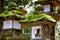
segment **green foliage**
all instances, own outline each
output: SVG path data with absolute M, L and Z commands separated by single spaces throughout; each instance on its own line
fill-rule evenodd
M 8 6 L 7 10 L 5 10 L 1 15 L 0 13 L 0 17 L 5 18 L 9 18 L 13 17 L 22 18 L 22 12 L 17 9 L 17 4 L 14 2 L 9 2 L 7 6 Z
M 27 40 L 30 40 L 30 34 L 25 34 Z
M 26 5 L 27 4 L 31 1 L 33 0 L 10 0 L 6 1 L 6 0 L 5 1 L 6 4 L 4 5 L 8 5 L 9 2 L 15 2 L 18 6 L 22 4 L 22 5 Z
M 24 32 L 28 34 L 29 32 L 30 34 L 30 27 L 29 26 L 24 28 Z
M 28 26 L 24 28 L 24 35 L 25 35 L 27 40 L 30 40 L 30 27 Z
M 29 2 L 33 0 L 17 0 L 16 3 L 17 1 L 18 5 L 22 5 L 21 4 L 25 5 L 29 3 Z
M 14 2 L 9 2 L 8 4 L 8 8 L 9 10 L 16 9 L 17 8 L 17 4 Z
M 8 16 L 7 13 L 8 15 L 8 11 L 4 11 L 1 15 L 0 13 L 0 17 L 4 17 Z
M 55 32 L 56 36 L 56 40 L 60 40 L 60 20 L 58 21 L 57 21 L 56 26 L 55 30 L 56 28 L 56 34 Z

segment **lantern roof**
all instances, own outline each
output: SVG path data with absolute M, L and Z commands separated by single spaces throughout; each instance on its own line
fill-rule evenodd
M 60 1 L 58 0 L 49 0 L 51 1 L 47 0 L 42 0 L 44 1 L 36 1 L 35 4 L 42 4 L 40 5 L 52 4 L 56 6 L 60 6 Z
M 21 11 L 15 10 L 13 10 L 9 11 L 8 10 L 4 11 L 1 15 L 0 13 L 0 18 L 3 19 L 18 19 L 16 20 L 20 19 L 23 19 L 24 18 Z
M 56 21 L 52 16 L 42 13 L 40 14 L 35 14 L 37 15 L 31 14 L 29 14 L 26 18 L 25 20 L 21 20 L 18 22 L 26 22 L 24 23 L 28 22 L 32 22 L 44 19 L 46 19 L 53 22 L 57 22 Z

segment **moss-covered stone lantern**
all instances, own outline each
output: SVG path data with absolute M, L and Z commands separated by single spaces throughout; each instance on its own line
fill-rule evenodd
M 22 12 L 17 9 L 17 4 L 13 2 L 10 2 L 8 6 L 7 10 L 5 10 L 1 15 L 0 13 L 0 18 L 2 21 L 2 28 L 1 26 L 2 31 L 0 35 L 1 36 L 1 40 L 3 39 L 4 40 L 25 40 L 26 39 L 24 35 L 21 34 L 21 24 L 17 21 L 23 19 L 24 18 L 22 14 Z
M 51 40 L 51 38 L 50 38 L 52 34 L 50 33 L 53 33 L 53 40 L 54 38 L 55 34 L 54 36 L 54 31 L 52 31 L 56 29 L 54 29 L 55 27 L 56 20 L 51 16 L 43 13 L 37 14 L 29 13 L 31 14 L 27 15 L 26 19 L 18 21 L 24 26 L 22 26 L 23 28 L 27 26 L 31 27 L 30 28 L 30 36 L 31 40 Z

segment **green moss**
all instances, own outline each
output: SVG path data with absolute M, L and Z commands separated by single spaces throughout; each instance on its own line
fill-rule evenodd
M 31 22 L 40 20 L 44 18 L 46 18 L 51 21 L 56 22 L 56 20 L 52 17 L 49 15 L 43 13 L 34 15 L 32 12 L 31 14 L 27 15 L 26 19 L 25 20 L 21 20 L 18 22 Z
M 1 17 L 5 18 L 14 16 L 18 17 L 22 17 L 22 13 L 20 11 L 16 10 L 12 10 L 10 11 L 4 11 L 1 15 L 0 13 L 0 17 Z

